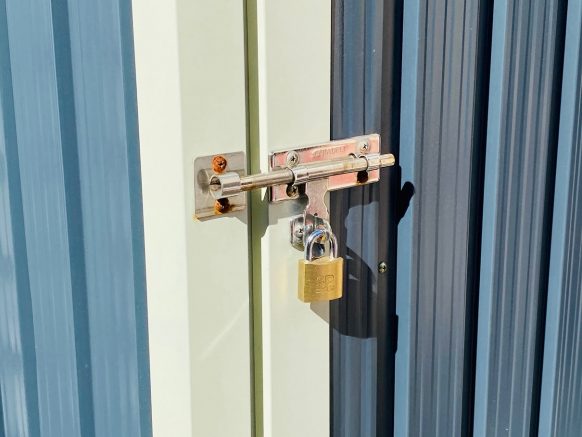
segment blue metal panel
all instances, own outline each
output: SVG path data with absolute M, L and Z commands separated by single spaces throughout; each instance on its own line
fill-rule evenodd
M 109 384 L 93 384 L 95 428 L 97 435 L 141 435 L 140 429 L 144 427 L 147 432 L 149 378 L 145 316 L 145 276 L 137 120 L 130 9 L 130 1 L 102 0 L 68 3 L 71 28 L 71 51 L 79 157 L 80 182 L 87 282 L 87 301 L 93 375 L 94 381 L 110 381 Z
M 582 277 L 580 249 L 582 245 L 582 0 L 569 0 L 568 6 L 561 103 L 557 166 L 557 177 L 554 201 L 552 238 L 549 273 L 548 294 L 539 431 L 539 436 L 575 437 L 580 435 L 582 428 L 582 310 Z
M 336 192 L 331 195 L 332 226 L 340 241 L 341 251 L 346 261 L 345 290 L 343 299 L 331 303 L 332 417 L 331 436 L 386 436 L 392 434 L 393 424 L 393 373 L 394 349 L 396 334 L 394 327 L 394 287 L 389 285 L 393 268 L 386 274 L 378 274 L 378 261 L 387 261 L 390 266 L 395 266 L 395 256 L 388 257 L 391 250 L 390 229 L 396 228 L 392 218 L 395 206 L 389 199 L 391 187 L 390 181 L 396 168 L 382 174 L 383 183 Z M 399 53 L 398 40 L 394 37 L 399 31 L 397 2 L 376 0 L 346 1 L 333 1 L 332 137 L 339 138 L 373 132 L 382 133 L 382 152 L 396 152 L 392 124 L 395 104 L 400 94 L 391 92 L 393 88 L 399 91 L 399 61 L 390 57 L 395 53 Z M 387 120 L 387 126 L 381 123 L 382 119 Z M 384 63 L 384 54 L 389 56 Z
M 4 160 L 0 162 L 9 190 L 3 188 L 0 215 L 7 220 L 2 233 L 2 272 L 2 300 L 10 304 L 1 308 L 0 347 L 13 358 L 0 364 L 5 428 L 7 435 L 82 436 L 151 435 L 146 318 L 144 253 L 130 5 L 129 1 L 1 0 L 0 18 L 7 26 L 0 26 L 2 134 L 0 138 Z
M 485 181 L 476 383 L 474 436 L 480 437 L 536 435 L 546 290 L 548 266 L 549 234 L 555 170 L 554 166 L 561 81 L 563 18 L 562 2 L 546 0 L 542 1 L 495 1 L 493 29 L 491 83 Z
M 416 203 L 414 200 L 402 218 L 398 228 L 398 243 L 397 256 L 398 262 L 396 310 L 399 318 L 398 336 L 398 350 L 395 361 L 395 376 L 394 431 L 395 437 L 407 437 L 409 433 L 411 389 L 411 354 L 413 346 L 411 333 L 413 318 L 411 307 L 412 299 L 413 271 L 414 255 L 413 251 L 414 237 L 414 224 L 418 215 Z M 401 92 L 403 97 L 401 101 L 401 133 L 400 150 L 398 158 L 401 168 L 401 180 L 414 181 L 417 174 L 415 167 L 415 146 L 418 142 L 418 134 L 415 123 L 418 106 L 417 96 L 418 92 L 417 84 L 419 79 L 419 59 L 422 54 L 419 49 L 420 13 L 421 6 L 420 1 L 410 1 L 405 4 L 403 15 L 402 74 Z
M 25 241 L 14 244 L 26 244 L 34 329 L 40 430 L 47 435 L 81 435 L 80 402 L 91 400 L 91 396 L 83 396 L 79 400 L 78 369 L 84 368 L 77 360 L 75 340 L 73 282 L 71 263 L 81 251 L 75 245 L 77 235 L 69 235 L 64 166 L 69 164 L 63 152 L 63 134 L 59 111 L 59 93 L 57 87 L 57 72 L 50 2 L 18 2 L 7 0 L 6 7 L 12 76 L 12 87 L 24 217 Z
M 25 240 L 17 140 L 14 113 L 14 104 L 12 94 L 12 78 L 7 33 L 6 10 L 4 1 L 0 1 L 0 209 L 0 357 L 0 400 L 2 407 L 0 414 L 3 418 L 2 431 L 9 435 L 25 436 L 40 435 L 38 415 L 38 403 L 34 331 L 32 323 L 32 309 Z
M 366 229 L 378 229 L 378 186 L 366 186 L 331 194 L 331 210 L 337 212 L 331 218 L 331 224 L 341 243 L 340 252 L 345 259 L 346 273 L 344 298 L 331 304 L 332 397 L 331 402 L 332 416 L 331 435 L 338 437 L 358 435 L 364 437 L 376 436 L 377 339 L 373 333 L 372 321 L 377 293 L 378 240 L 370 233 L 367 238 L 363 238 Z M 332 85 L 332 138 L 341 138 L 379 131 L 380 117 L 381 55 L 383 6 L 381 0 L 359 1 L 334 1 L 334 35 Z
M 403 182 L 414 185 L 414 197 L 398 228 L 397 310 L 399 318 L 398 351 L 396 355 L 395 436 L 428 436 L 446 437 L 465 435 L 470 427 L 474 324 L 475 296 L 477 292 L 479 224 L 483 135 L 486 104 L 482 90 L 487 84 L 489 3 L 485 1 L 446 1 L 415 0 L 404 2 L 403 55 L 400 160 Z

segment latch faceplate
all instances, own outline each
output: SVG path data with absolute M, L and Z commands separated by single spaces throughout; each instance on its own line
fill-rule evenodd
M 351 157 L 367 156 L 372 157 L 379 154 L 380 148 L 380 137 L 376 134 L 357 137 L 308 146 L 296 149 L 274 152 L 270 157 L 270 170 L 289 168 L 295 172 L 295 186 L 317 179 L 317 171 L 326 170 L 306 164 L 325 163 L 339 162 Z M 333 175 L 327 177 L 327 191 L 331 191 L 363 184 L 377 182 L 379 178 L 379 172 L 377 168 L 373 170 L 357 172 L 352 171 Z M 287 184 L 280 184 L 271 186 L 270 199 L 273 203 L 290 199 Z
M 244 192 L 260 188 L 270 188 L 269 200 L 273 202 L 296 199 L 303 195 L 307 195 L 309 200 L 300 226 L 296 218 L 295 233 L 299 233 L 298 226 L 313 229 L 320 227 L 321 221 L 327 223 L 329 216 L 325 202 L 325 193 L 329 191 L 377 182 L 380 177 L 379 168 L 394 165 L 395 160 L 392 154 L 380 155 L 380 136 L 375 134 L 341 140 L 334 141 L 276 152 L 269 157 L 269 173 L 245 175 L 245 161 L 243 152 L 208 156 L 197 158 L 194 163 L 195 203 L 195 217 L 201 219 L 218 216 L 243 209 L 246 204 Z

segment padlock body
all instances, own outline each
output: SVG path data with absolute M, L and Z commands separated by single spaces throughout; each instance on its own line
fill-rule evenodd
M 299 260 L 299 269 L 298 267 L 299 281 L 298 296 L 301 301 L 308 302 L 327 301 L 337 299 L 342 297 L 343 281 L 343 259 L 340 257 L 331 259 L 327 257 L 325 257 L 312 261 L 308 261 L 303 259 Z

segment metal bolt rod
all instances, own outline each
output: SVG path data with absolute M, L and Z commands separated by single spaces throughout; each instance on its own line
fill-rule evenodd
M 249 175 L 241 177 L 240 182 L 240 191 L 250 191 L 250 190 L 268 187 L 273 185 L 286 184 L 292 183 L 294 178 L 293 171 L 289 168 L 282 168 L 284 169 L 275 170 L 268 173 L 261 173 L 253 175 Z
M 244 176 L 231 172 L 212 176 L 210 180 L 210 190 L 214 198 L 219 199 L 236 195 L 246 191 L 284 184 L 302 184 L 307 182 L 326 178 L 332 176 L 355 172 L 370 171 L 394 165 L 395 159 L 392 154 L 368 154 L 370 155 L 352 156 L 345 159 L 314 162 L 306 164 L 300 164 L 292 168 L 283 168 L 266 173 Z

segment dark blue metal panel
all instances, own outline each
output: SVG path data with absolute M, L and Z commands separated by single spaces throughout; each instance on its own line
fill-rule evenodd
M 539 431 L 539 436 L 566 437 L 575 437 L 580 435 L 582 428 L 582 260 L 580 251 L 582 247 L 582 0 L 569 0 L 568 6 L 560 116 L 560 128 L 556 171 L 557 175 L 554 201 L 552 239 L 549 271 L 548 294 Z
M 143 235 L 130 5 L 129 1 L 29 1 L 3 0 L 0 4 L 0 16 L 7 24 L 0 29 L 2 128 L 3 174 L 8 183 L 0 209 L 7 223 L 2 234 L 3 253 L 2 300 L 10 303 L 2 309 L 0 329 L 1 350 L 9 352 L 12 359 L 1 364 L 2 404 L 7 435 L 86 436 L 151 435 L 146 318 Z
M 331 304 L 332 397 L 331 402 L 332 416 L 331 435 L 338 437 L 356 435 L 371 437 L 376 435 L 376 367 L 377 341 L 370 331 L 372 306 L 377 290 L 376 286 L 377 242 L 372 238 L 363 238 L 364 229 L 376 229 L 378 224 L 377 187 L 362 187 L 332 194 L 331 211 L 341 211 L 341 216 L 331 216 L 332 227 L 342 243 L 340 250 L 346 261 L 345 298 Z M 380 82 L 378 72 L 381 62 L 382 3 L 375 0 L 359 2 L 335 1 L 334 6 L 334 59 L 332 93 L 332 138 L 342 138 L 379 131 L 379 94 L 370 93 L 371 89 L 379 92 Z M 376 44 L 376 53 L 372 52 Z
M 404 2 L 404 13 L 400 147 L 400 160 L 403 182 L 414 186 L 414 197 L 398 228 L 397 310 L 400 322 L 396 367 L 395 436 L 434 436 L 445 437 L 466 435 L 471 422 L 474 320 L 476 305 L 478 267 L 483 153 L 486 98 L 482 91 L 487 86 L 489 54 L 488 50 L 490 1 L 446 1 L 416 0 Z
M 495 2 L 493 29 L 491 83 L 485 181 L 476 386 L 474 436 L 481 437 L 537 435 L 537 424 L 548 264 L 548 255 L 554 182 L 562 57 L 564 1 L 533 1 Z
M 383 202 L 379 199 L 380 187 L 377 184 L 331 193 L 332 227 L 338 236 L 346 267 L 344 298 L 331 304 L 332 415 L 331 436 L 363 436 L 388 435 L 392 430 L 391 400 L 392 396 L 391 386 L 394 336 L 390 316 L 393 312 L 385 279 L 379 278 L 377 267 L 380 259 L 386 259 L 388 222 L 379 224 L 381 209 L 388 210 L 387 201 Z M 382 92 L 382 84 L 399 63 L 383 65 L 383 52 L 394 45 L 393 40 L 384 38 L 389 30 L 384 27 L 386 20 L 393 20 L 395 3 L 376 0 L 356 1 L 337 1 L 333 1 L 332 137 L 340 138 L 367 133 L 380 132 L 385 142 L 382 147 L 384 152 L 392 151 L 389 136 L 384 135 L 381 124 L 382 109 L 391 105 L 391 97 Z M 388 182 L 388 173 L 383 173 L 384 186 Z

